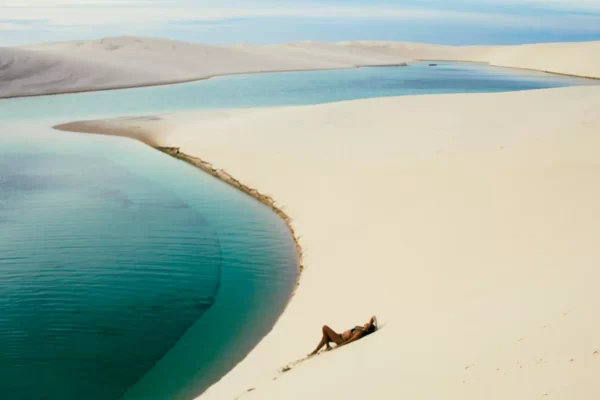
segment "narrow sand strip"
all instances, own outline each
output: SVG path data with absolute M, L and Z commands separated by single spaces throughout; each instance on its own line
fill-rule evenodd
M 70 123 L 60 128 L 77 131 L 106 132 L 137 138 L 155 146 L 180 147 L 182 152 L 205 159 L 249 186 L 274 197 L 290 216 L 304 252 L 305 269 L 299 289 L 273 330 L 244 361 L 200 398 L 205 399 L 302 399 L 310 398 L 359 399 L 532 399 L 539 398 L 596 400 L 600 394 L 600 295 L 598 291 L 600 252 L 597 240 L 600 236 L 600 87 L 571 88 L 495 94 L 449 95 L 373 99 L 312 106 L 262 110 L 175 114 L 153 121 L 120 120 Z M 375 312 L 384 327 L 378 333 L 346 347 L 281 370 L 286 365 L 305 356 L 317 344 L 323 323 L 341 331 L 365 320 Z

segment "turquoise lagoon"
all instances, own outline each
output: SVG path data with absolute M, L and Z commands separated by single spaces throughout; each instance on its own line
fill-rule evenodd
M 297 279 L 296 249 L 285 224 L 270 209 L 195 168 L 134 141 L 101 136 L 47 133 L 42 129 L 30 133 L 23 126 L 14 125 L 21 130 L 18 138 L 5 136 L 0 149 L 0 392 L 5 399 L 191 399 L 234 365 L 270 329 L 287 302 Z
M 133 140 L 53 131 L 51 124 L 75 119 L 213 108 L 312 104 L 369 97 L 441 93 L 492 92 L 593 84 L 597 81 L 495 68 L 477 64 L 439 63 L 436 67 L 420 64 L 402 67 L 234 76 L 178 85 L 66 95 L 0 100 L 0 391 L 2 398 L 24 400 L 148 400 L 193 399 L 241 360 L 271 328 L 286 305 L 298 276 L 294 243 L 284 223 L 265 206 L 199 170 Z

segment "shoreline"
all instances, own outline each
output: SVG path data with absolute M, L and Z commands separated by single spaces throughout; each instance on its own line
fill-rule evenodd
M 498 68 L 520 71 L 528 71 L 542 73 L 552 75 L 563 76 L 575 78 L 587 79 L 596 81 L 600 81 L 600 76 L 588 76 L 555 72 L 544 70 L 531 68 L 519 67 L 506 66 L 494 64 L 489 62 L 481 61 L 452 60 L 450 59 L 447 60 L 443 59 L 419 59 L 415 61 L 424 62 L 445 62 L 456 63 L 479 64 L 486 65 L 491 67 Z
M 258 191 L 244 184 L 222 169 L 215 169 L 212 163 L 205 161 L 198 157 L 181 152 L 179 147 L 168 147 L 152 146 L 145 143 L 149 146 L 170 156 L 185 162 L 226 183 L 241 192 L 253 198 L 268 207 L 280 218 L 284 221 L 289 230 L 294 242 L 298 259 L 298 268 L 299 272 L 295 290 L 291 293 L 290 300 L 294 294 L 299 285 L 304 268 L 303 259 L 303 254 L 299 239 L 292 225 L 292 218 L 281 208 L 276 205 L 276 201 L 271 197 L 263 194 Z M 62 130 L 57 126 L 53 129 Z

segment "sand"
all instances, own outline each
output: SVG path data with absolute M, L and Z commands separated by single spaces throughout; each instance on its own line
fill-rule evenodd
M 600 78 L 600 42 L 551 44 L 516 46 L 456 47 L 394 42 L 351 42 L 333 43 L 307 42 L 261 46 L 245 45 L 214 46 L 161 39 L 137 37 L 117 37 L 97 40 L 49 43 L 17 47 L 0 47 L 0 98 L 63 93 L 165 84 L 190 81 L 231 74 L 282 71 L 354 68 L 365 66 L 404 65 L 408 62 L 420 59 L 487 62 L 499 66 L 544 70 L 550 72 Z
M 247 111 L 229 111 L 165 116 L 159 121 L 127 121 L 81 123 L 65 127 L 73 130 L 106 131 L 138 138 L 155 145 L 181 147 L 181 151 L 206 159 L 248 185 L 274 197 L 290 216 L 304 252 L 305 269 L 297 292 L 273 330 L 242 363 L 200 397 L 205 399 L 302 399 L 311 398 L 530 399 L 534 398 L 597 399 L 600 394 L 600 324 L 597 318 L 600 249 L 596 243 L 600 233 L 600 136 L 600 87 L 579 87 L 498 94 L 447 95 L 373 99 L 313 106 Z M 340 331 L 367 320 L 374 313 L 384 327 L 374 335 L 339 350 L 304 361 L 281 373 L 278 369 L 306 355 L 317 343 L 323 323 Z M 129 135 L 130 125 L 139 126 L 137 135 Z
M 160 116 L 160 120 L 126 118 L 68 124 L 61 129 L 130 136 L 155 146 L 179 147 L 182 152 L 202 158 L 251 187 L 273 197 L 290 217 L 304 254 L 304 271 L 296 294 L 270 334 L 229 374 L 203 394 L 200 399 L 422 399 L 429 400 L 532 399 L 597 400 L 600 395 L 600 295 L 598 290 L 600 251 L 596 238 L 600 237 L 600 87 L 578 87 L 509 93 L 444 95 L 372 99 L 302 107 L 188 113 Z M 225 49 L 262 57 L 266 54 L 285 54 L 293 67 L 309 53 L 331 53 L 338 64 L 371 52 L 396 58 L 485 60 L 502 65 L 577 75 L 600 77 L 599 43 L 459 49 L 427 45 L 353 42 L 331 45 L 310 43 L 270 46 L 233 46 Z M 376 313 L 383 328 L 374 335 L 342 348 L 295 364 L 316 346 L 323 323 L 340 331 L 365 322 Z
M 404 58 L 426 60 L 450 60 L 488 63 L 495 66 L 535 70 L 554 73 L 592 78 L 600 78 L 600 42 L 562 43 L 550 43 L 508 46 L 467 46 L 459 47 L 428 45 L 408 43 L 388 42 L 358 41 L 360 42 L 346 42 L 341 44 L 349 47 L 375 50 L 388 55 L 400 55 Z

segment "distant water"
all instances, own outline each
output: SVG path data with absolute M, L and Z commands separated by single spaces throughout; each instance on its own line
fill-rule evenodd
M 315 104 L 346 100 L 379 97 L 451 93 L 501 92 L 583 85 L 597 85 L 600 81 L 538 72 L 493 67 L 483 64 L 442 62 L 433 67 L 427 63 L 419 63 L 404 67 L 376 67 L 342 70 L 276 73 L 229 76 L 182 84 L 43 97 L 12 99 L 0 108 L 0 120 L 7 119 L 63 118 L 68 120 L 99 117 L 109 115 L 148 114 L 152 113 L 204 109 L 235 108 Z
M 285 306 L 297 278 L 295 246 L 285 225 L 268 208 L 199 170 L 129 139 L 51 131 L 50 124 L 77 119 L 198 109 L 312 104 L 371 97 L 440 93 L 492 92 L 594 84 L 598 81 L 488 67 L 480 64 L 439 63 L 436 67 L 423 63 L 404 67 L 367 68 L 347 70 L 232 76 L 185 84 L 79 94 L 0 100 L 0 397 L 13 400 L 190 400 L 229 370 L 267 333 Z

